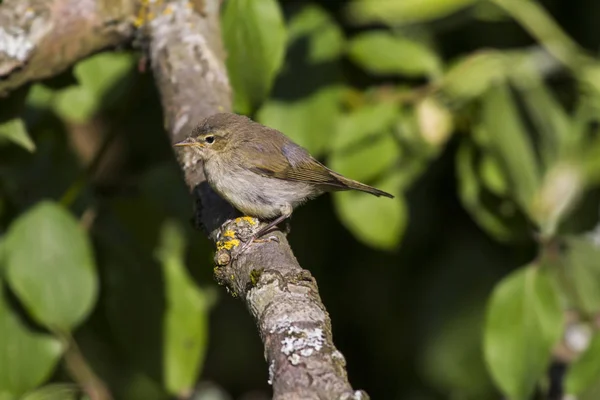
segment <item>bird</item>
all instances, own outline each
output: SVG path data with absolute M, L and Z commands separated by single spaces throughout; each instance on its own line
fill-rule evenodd
M 202 162 L 202 167 L 208 183 L 215 192 L 243 214 L 268 223 L 249 238 L 244 248 L 290 217 L 295 208 L 312 199 L 327 192 L 354 190 L 365 192 L 375 196 L 393 198 L 392 194 L 348 178 L 328 168 L 312 156 L 306 149 L 295 143 L 280 131 L 261 124 L 245 116 L 232 113 L 218 113 L 210 116 L 192 130 L 190 135 L 184 140 L 174 144 L 174 146 L 191 148 Z

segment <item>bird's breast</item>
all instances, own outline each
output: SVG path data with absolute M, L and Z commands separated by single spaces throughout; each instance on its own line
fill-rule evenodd
M 248 215 L 264 219 L 268 219 L 278 217 L 282 211 L 290 206 L 294 208 L 308 199 L 322 193 L 319 189 L 307 183 L 290 181 L 267 177 L 256 173 L 239 166 L 212 158 L 204 163 L 204 168 L 208 183 L 219 195 L 240 211 Z

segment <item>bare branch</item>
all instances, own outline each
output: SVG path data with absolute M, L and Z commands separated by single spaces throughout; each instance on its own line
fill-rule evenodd
M 130 41 L 134 31 L 133 22 L 136 0 L 5 0 L 0 6 L 0 97 L 29 82 L 53 76 L 65 70 L 78 61 L 93 53 Z
M 333 345 L 330 320 L 318 293 L 316 282 L 309 272 L 300 268 L 282 232 L 276 233 L 278 242 L 256 243 L 233 262 L 231 251 L 236 251 L 240 238 L 247 237 L 258 229 L 258 222 L 250 218 L 231 219 L 237 213 L 213 192 L 205 181 L 200 162 L 193 153 L 183 150 L 178 156 L 188 184 L 197 198 L 196 219 L 217 243 L 215 276 L 220 283 L 226 285 L 233 295 L 243 299 L 257 323 L 264 346 L 275 400 L 316 399 L 367 399 L 367 395 L 361 391 L 354 391 L 347 380 L 344 357 Z M 186 0 L 174 0 L 150 9 L 148 14 L 158 16 L 146 25 L 151 63 L 161 95 L 168 131 L 173 143 L 185 138 L 194 126 L 213 113 L 227 111 L 231 108 L 230 90 L 224 62 L 218 19 L 220 0 L 196 1 L 191 8 Z

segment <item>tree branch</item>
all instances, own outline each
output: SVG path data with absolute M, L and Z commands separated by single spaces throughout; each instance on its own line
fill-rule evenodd
M 5 0 L 0 6 L 0 96 L 6 95 L 11 91 L 29 82 L 53 76 L 65 70 L 78 61 L 94 53 L 129 41 L 134 33 L 133 18 L 135 12 L 136 0 Z
M 6 0 L 0 7 L 0 94 L 6 94 L 26 83 L 55 75 L 88 55 L 106 48 L 129 42 L 134 38 L 133 22 L 140 27 L 138 34 L 147 50 L 162 101 L 166 127 L 172 143 L 184 139 L 194 127 L 210 114 L 231 110 L 231 93 L 225 66 L 219 26 L 219 0 L 165 0 L 161 1 L 109 0 Z M 182 151 L 177 154 L 186 180 L 196 199 L 196 220 L 217 244 L 215 278 L 234 295 L 244 300 L 256 321 L 263 341 L 275 400 L 315 399 L 368 399 L 363 391 L 354 391 L 347 380 L 344 357 L 333 345 L 330 319 L 319 296 L 316 282 L 309 272 L 300 268 L 282 232 L 275 233 L 276 241 L 252 244 L 241 256 L 236 254 L 240 241 L 258 230 L 260 223 L 250 218 L 232 219 L 240 214 L 213 192 L 205 180 L 201 164 L 193 153 Z
M 263 341 L 275 400 L 308 399 L 367 399 L 363 391 L 353 391 L 347 379 L 344 356 L 333 345 L 330 320 L 319 296 L 316 282 L 309 272 L 300 268 L 282 232 L 275 233 L 279 242 L 255 243 L 231 263 L 241 239 L 248 237 L 258 229 L 259 224 L 251 218 L 230 219 L 236 215 L 234 210 L 216 195 L 205 182 L 201 164 L 193 152 L 183 150 L 178 154 L 187 182 L 197 198 L 196 218 L 217 244 L 215 276 L 233 295 L 243 298 L 256 321 Z M 174 0 L 149 11 L 158 17 L 147 24 L 150 57 L 165 111 L 166 125 L 173 143 L 185 138 L 194 126 L 213 113 L 227 111 L 231 108 L 230 89 L 225 68 L 218 19 L 220 0 L 197 1 L 191 8 L 186 1 Z

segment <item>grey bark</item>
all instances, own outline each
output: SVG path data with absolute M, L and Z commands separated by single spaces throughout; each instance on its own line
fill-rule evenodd
M 213 113 L 231 110 L 231 92 L 226 71 L 219 24 L 219 0 L 172 1 L 96 0 L 7 0 L 0 7 L 0 94 L 5 94 L 29 82 L 57 74 L 84 57 L 100 50 L 137 39 L 147 51 L 162 102 L 165 118 L 165 127 L 172 143 L 184 139 L 194 126 Z M 301 268 L 293 254 L 283 232 L 273 233 L 275 240 L 255 243 L 242 254 L 238 254 L 239 244 L 259 228 L 261 222 L 248 218 L 236 218 L 238 213 L 212 191 L 206 183 L 200 161 L 190 152 L 181 151 L 177 155 L 186 181 L 196 200 L 195 215 L 197 222 L 217 244 L 215 278 L 234 295 L 242 299 L 255 319 L 263 343 L 275 400 L 321 399 L 368 399 L 366 392 L 353 390 L 347 379 L 344 357 L 333 344 L 330 318 L 320 298 L 316 282 L 309 272 Z M 14 50 L 13 43 L 25 43 L 24 48 Z M 134 20 L 140 29 L 133 29 Z

